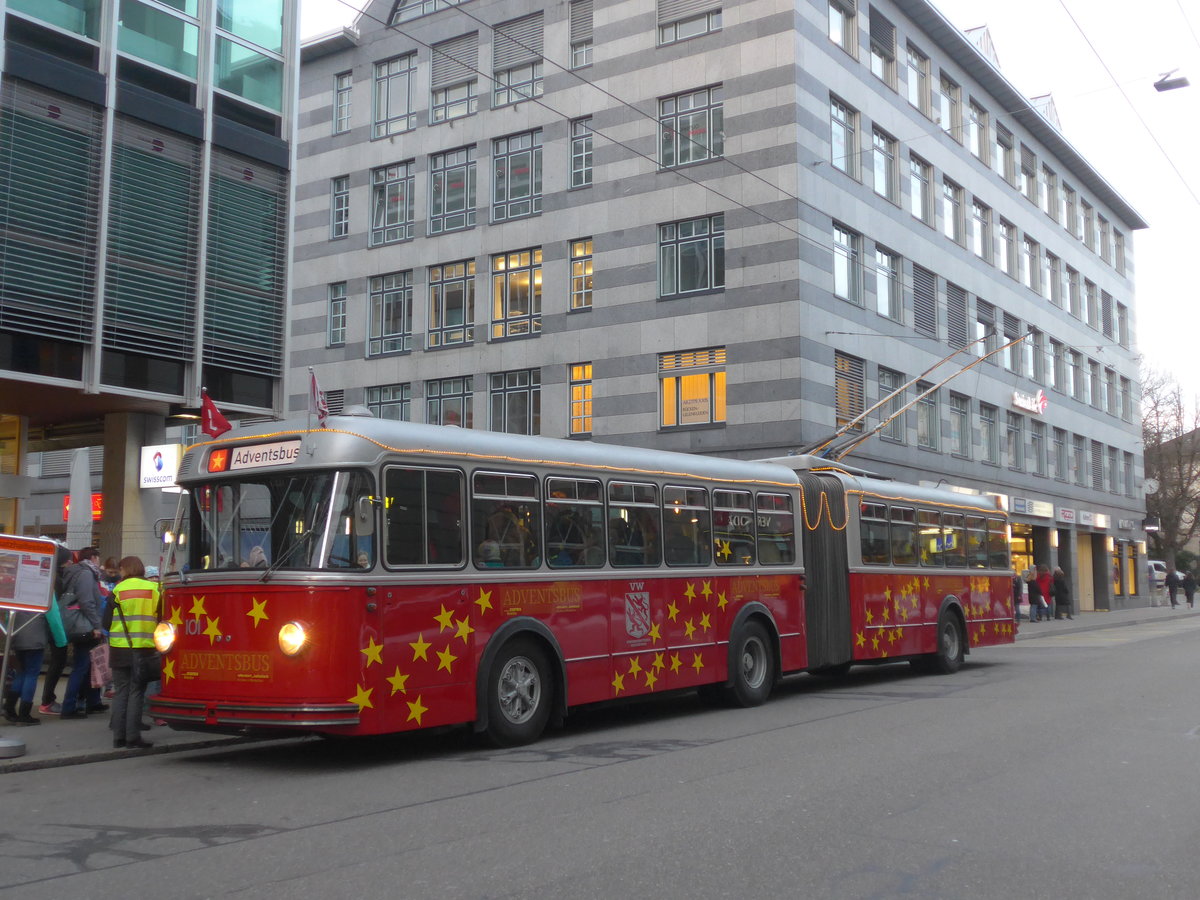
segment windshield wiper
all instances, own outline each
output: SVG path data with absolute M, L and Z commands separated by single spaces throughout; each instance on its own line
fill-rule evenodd
M 302 547 L 307 550 L 310 546 L 310 542 L 316 531 L 315 527 L 311 527 L 300 535 L 290 548 L 278 556 L 263 573 L 259 583 L 266 583 L 271 575 L 279 569 L 286 562 L 293 557 L 297 549 Z

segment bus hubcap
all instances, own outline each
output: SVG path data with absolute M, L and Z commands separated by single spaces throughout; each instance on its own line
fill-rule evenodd
M 514 657 L 503 668 L 498 685 L 499 701 L 501 709 L 508 720 L 516 725 L 528 720 L 536 710 L 540 699 L 540 686 L 537 669 L 530 660 L 524 657 Z

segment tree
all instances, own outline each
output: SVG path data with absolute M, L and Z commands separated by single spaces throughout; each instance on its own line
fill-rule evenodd
M 1171 375 L 1146 369 L 1142 375 L 1142 423 L 1145 477 L 1147 482 L 1146 508 L 1148 517 L 1159 519 L 1159 530 L 1149 535 L 1154 558 L 1163 559 L 1170 569 L 1175 567 L 1176 555 L 1196 534 L 1200 524 L 1200 410 L 1187 408 L 1180 385 Z

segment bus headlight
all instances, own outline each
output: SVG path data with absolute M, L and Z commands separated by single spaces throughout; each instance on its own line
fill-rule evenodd
M 287 656 L 293 656 L 299 653 L 307 643 L 307 634 L 305 628 L 297 622 L 289 622 L 280 628 L 278 640 L 281 649 Z
M 161 622 L 156 625 L 153 634 L 153 640 L 156 650 L 161 653 L 166 653 L 173 646 L 176 637 L 174 625 L 168 622 Z

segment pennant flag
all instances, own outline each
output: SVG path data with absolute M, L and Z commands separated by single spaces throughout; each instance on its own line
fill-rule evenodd
M 320 427 L 325 427 L 329 411 L 328 404 L 324 393 L 320 387 L 314 369 L 309 366 L 310 376 L 309 414 L 316 416 Z
M 206 434 L 215 438 L 230 430 L 231 426 L 227 419 L 217 408 L 203 387 L 201 393 L 201 430 Z

